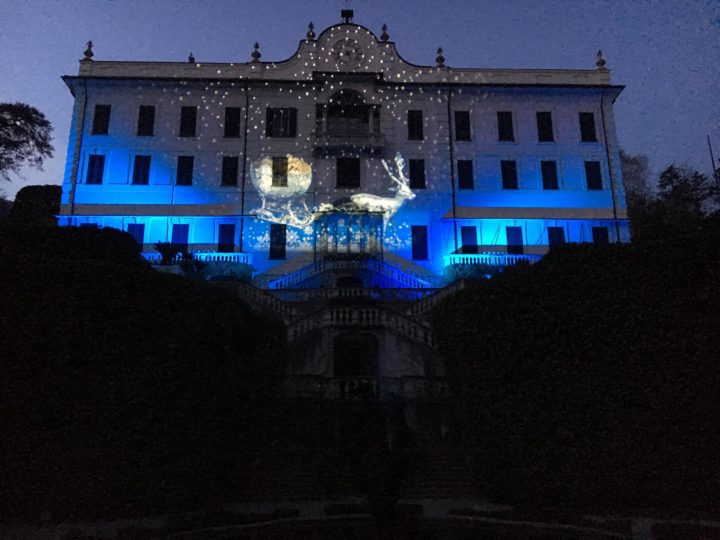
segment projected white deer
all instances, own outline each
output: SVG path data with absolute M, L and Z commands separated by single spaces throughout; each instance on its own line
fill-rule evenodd
M 383 166 L 393 182 L 397 185 L 395 188 L 396 192 L 394 197 L 383 197 L 375 195 L 362 193 L 351 195 L 350 200 L 358 209 L 370 212 L 382 212 L 384 215 L 384 221 L 386 225 L 406 200 L 411 200 L 416 196 L 411 190 L 409 186 L 409 178 L 406 177 L 403 170 L 405 164 L 404 160 L 399 152 L 397 152 L 394 159 L 397 174 L 393 173 L 387 163 L 383 158 L 382 162 Z

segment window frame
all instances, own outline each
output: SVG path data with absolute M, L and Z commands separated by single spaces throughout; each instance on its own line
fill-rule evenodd
M 424 158 L 409 158 L 408 162 L 408 166 L 409 184 L 410 189 L 427 189 L 426 161 Z M 413 163 L 415 163 L 417 168 L 419 167 L 418 163 L 419 161 L 422 165 L 420 169 L 418 169 L 422 171 L 421 177 L 421 182 L 414 177 L 413 172 Z
M 557 160 L 540 160 L 540 166 L 542 189 L 544 191 L 559 191 L 561 188 L 560 181 L 560 177 L 558 168 L 558 164 Z M 554 164 L 554 187 L 548 187 L 546 182 L 545 167 L 546 162 L 548 164 Z
M 194 178 L 194 155 L 178 155 L 177 157 L 175 179 L 175 186 L 192 186 Z M 183 181 L 181 183 L 181 162 L 187 163 L 188 157 L 190 161 L 189 170 L 189 178 L 183 178 Z M 183 170 L 182 172 L 187 172 L 187 170 Z
M 424 111 L 421 109 L 408 109 L 406 114 L 407 130 L 407 141 L 425 141 L 424 130 Z M 415 132 L 418 130 L 412 130 L 413 126 L 419 129 L 419 133 Z M 415 117 L 415 119 L 411 121 L 411 117 Z M 419 120 L 419 123 L 415 122 Z M 419 119 L 417 117 L 419 114 Z
M 523 255 L 525 252 L 525 241 L 523 227 L 517 225 L 509 226 L 505 225 L 506 243 L 506 253 L 513 255 Z M 510 230 L 512 230 L 514 235 L 515 231 L 519 231 L 520 243 L 510 243 Z
M 457 181 L 457 186 L 458 190 L 466 190 L 470 191 L 475 189 L 475 176 L 474 178 L 475 169 L 473 159 L 456 159 Z M 461 179 L 461 163 L 465 164 L 469 164 L 470 170 L 469 185 L 462 185 L 463 179 Z M 465 181 L 469 180 L 466 177 Z
M 286 154 L 285 156 L 272 156 L 272 174 L 271 187 L 288 187 L 288 158 Z M 276 182 L 276 178 L 279 180 Z
M 237 187 L 238 183 L 239 165 L 240 160 L 239 156 L 233 155 L 221 155 L 221 187 Z M 230 163 L 233 159 L 235 162 L 234 169 L 235 167 L 234 182 L 226 182 L 226 163 Z
M 285 260 L 287 257 L 287 226 L 284 224 L 270 223 L 269 240 L 270 240 L 268 258 L 270 260 Z M 274 239 L 280 236 L 283 238 L 282 247 L 278 244 L 274 243 Z M 274 231 L 278 231 L 277 233 L 272 232 Z M 279 231 L 282 231 L 281 235 Z
M 266 119 L 265 134 L 266 138 L 274 138 L 291 139 L 297 137 L 297 108 L 293 107 L 268 107 L 266 109 Z M 276 120 L 276 115 L 279 115 L 277 111 L 287 111 L 287 119 L 282 118 L 284 113 L 280 112 L 280 120 Z M 279 129 L 274 129 L 278 127 L 279 125 Z
M 88 153 L 86 161 L 86 167 L 84 180 L 84 184 L 89 185 L 102 185 L 105 179 L 105 170 L 107 163 L 106 155 L 98 153 Z M 91 170 L 91 162 L 97 161 L 92 158 L 97 158 L 101 160 L 102 166 L 100 168 L 100 172 L 99 181 L 89 181 L 90 174 Z M 97 174 L 97 165 L 92 167 L 92 171 Z M 93 180 L 97 177 L 93 176 Z
M 598 135 L 597 124 L 595 121 L 595 115 L 594 111 L 579 111 L 578 114 L 579 125 L 580 135 L 580 143 L 598 143 Z M 592 138 L 586 139 L 584 130 L 583 117 L 589 115 L 592 121 Z
M 241 138 L 242 128 L 242 107 L 225 107 L 225 110 L 223 126 L 223 138 L 228 139 L 234 139 Z M 229 111 L 237 111 L 238 118 L 237 119 L 237 124 L 236 135 L 235 132 L 230 132 L 229 127 L 230 124 L 229 119 Z M 234 126 L 234 118 L 233 121 Z
M 501 186 L 502 190 L 513 191 L 519 190 L 519 177 L 517 169 L 517 160 L 511 159 L 501 159 L 500 162 L 501 182 Z M 514 187 L 509 187 L 506 183 L 506 171 L 505 164 L 512 164 L 512 168 L 514 173 Z
M 472 142 L 472 131 L 471 110 L 460 110 L 455 110 L 453 117 L 454 128 L 455 142 Z M 459 114 L 463 114 L 467 116 L 467 137 L 461 138 L 459 129 L 458 116 Z
M 152 164 L 152 154 L 137 153 L 133 155 L 133 159 L 132 170 L 130 180 L 130 185 L 150 185 L 151 170 Z M 137 167 L 139 158 L 147 158 L 147 168 L 145 181 L 140 182 L 136 181 Z
M 583 165 L 584 163 L 585 185 L 587 191 L 604 191 L 604 185 L 602 171 L 602 164 L 600 160 L 584 160 Z M 597 181 L 599 183 L 591 185 L 591 181 L 590 177 L 588 173 L 588 166 L 594 163 L 597 167 L 597 177 L 592 179 Z
M 411 225 L 411 256 L 412 260 L 425 261 L 429 260 L 429 246 L 428 229 L 427 225 Z M 416 241 L 416 230 L 418 234 L 417 239 L 420 235 L 425 240 L 421 247 Z M 422 229 L 422 235 L 419 234 Z M 417 246 L 418 251 L 415 250 Z
M 157 118 L 157 105 L 149 105 L 139 104 L 137 110 L 137 115 L 136 128 L 135 135 L 139 137 L 153 137 L 156 135 L 155 130 L 155 126 Z M 150 125 L 150 129 L 148 133 L 141 133 L 141 121 L 143 117 L 143 110 L 152 110 L 152 121 Z
M 111 104 L 95 104 L 92 124 L 91 131 L 91 135 L 98 136 L 105 136 L 109 135 L 109 129 L 112 110 Z M 98 114 L 101 109 L 107 111 L 103 123 L 98 119 L 103 117 Z
M 513 111 L 502 110 L 504 111 L 496 111 L 497 133 L 497 141 L 503 143 L 516 143 L 517 141 L 515 125 L 515 116 Z M 507 139 L 501 137 L 502 133 L 501 124 L 500 117 L 501 119 L 501 114 L 508 114 L 510 121 L 509 125 L 511 133 L 510 132 L 511 138 Z
M 180 112 L 180 120 L 178 132 L 178 137 L 183 138 L 197 138 L 198 134 L 198 117 L 199 107 L 196 105 L 182 105 Z M 187 118 L 185 113 L 192 110 L 194 113 L 192 116 Z
M 552 110 L 544 110 L 540 111 L 536 111 L 536 123 L 537 143 L 557 143 L 556 131 L 554 123 L 554 115 Z M 543 139 L 541 131 L 541 123 L 540 121 L 541 115 L 548 115 L 549 122 L 548 124 L 550 132 L 550 139 Z

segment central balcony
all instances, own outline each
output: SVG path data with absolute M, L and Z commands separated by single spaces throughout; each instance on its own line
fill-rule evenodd
M 346 154 L 350 152 L 373 156 L 382 156 L 385 145 L 385 138 L 384 134 L 357 130 L 349 130 L 344 132 L 315 130 L 314 134 L 313 147 L 314 156 L 319 157 L 332 157 Z

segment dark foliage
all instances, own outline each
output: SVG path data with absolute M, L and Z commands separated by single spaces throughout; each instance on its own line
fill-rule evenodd
M 57 225 L 57 215 L 59 214 L 62 189 L 60 185 L 35 185 L 24 187 L 18 191 L 8 217 L 9 222 L 25 225 L 40 226 L 52 226 Z
M 169 265 L 173 263 L 182 252 L 182 247 L 177 244 L 170 242 L 156 242 L 153 247 L 160 254 L 161 258 L 161 265 Z
M 74 227 L 54 227 L 34 226 L 15 222 L 11 222 L 0 228 L 0 258 L 24 256 L 44 259 L 41 265 L 51 267 L 61 260 L 80 261 L 88 260 L 124 266 L 147 267 L 147 264 L 140 255 L 140 247 L 129 234 L 112 228 Z
M 698 230 L 702 225 L 704 219 L 715 210 L 719 192 L 717 188 L 708 177 L 696 171 L 670 165 L 660 175 L 658 181 L 658 191 L 657 195 L 633 196 L 628 198 L 628 208 L 633 238 L 637 241 L 656 240 L 672 235 L 683 235 Z
M 207 497 L 231 498 L 243 475 L 241 465 L 263 440 L 262 413 L 275 389 L 275 367 L 279 362 L 282 326 L 251 309 L 215 286 L 151 271 L 137 255 L 137 246 L 127 234 L 111 230 L 47 229 L 1 231 L 2 263 L 0 272 L 0 341 L 4 348 L 0 365 L 0 400 L 3 404 L 2 469 L 0 473 L 0 519 L 36 519 L 46 511 L 56 519 L 92 519 L 137 514 L 154 514 L 201 506 Z
M 0 178 L 10 180 L 9 173 L 18 173 L 25 162 L 33 167 L 40 169 L 45 158 L 52 158 L 54 149 L 51 144 L 52 134 L 52 126 L 43 114 L 35 108 L 23 103 L 0 103 Z
M 676 513 L 693 510 L 716 512 L 720 501 L 720 432 L 716 426 L 720 405 L 717 399 L 720 291 L 719 223 L 706 219 L 696 231 L 634 245 L 568 246 L 554 252 L 533 267 L 512 268 L 442 303 L 434 315 L 433 327 L 448 364 L 448 369 L 464 418 L 466 442 L 480 447 L 483 489 L 495 500 L 536 505 L 557 505 L 628 512 L 655 507 Z
M 470 264 L 462 263 L 449 265 L 445 267 L 443 276 L 445 283 L 451 283 L 463 279 L 467 279 L 478 280 L 493 276 L 502 270 L 499 266 L 487 264 Z

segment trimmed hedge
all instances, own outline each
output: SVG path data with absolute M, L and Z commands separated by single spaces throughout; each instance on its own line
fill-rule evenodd
M 720 501 L 720 432 L 714 424 L 720 413 L 718 396 L 720 329 L 720 225 L 708 220 L 699 232 L 636 245 L 570 246 L 552 253 L 532 267 L 512 268 L 443 302 L 434 313 L 433 325 L 464 419 L 465 442 L 481 448 L 482 484 L 491 499 L 518 504 L 567 506 L 624 511 L 641 508 L 702 509 Z
M 0 239 L 2 262 L 0 270 L 0 341 L 5 348 L 0 361 L 0 394 L 4 421 L 2 451 L 6 460 L 0 474 L 0 516 L 5 520 L 34 520 L 47 511 L 56 519 L 91 519 L 160 513 L 198 507 L 209 497 L 232 497 L 242 480 L 244 463 L 263 444 L 265 411 L 274 395 L 284 341 L 282 324 L 261 315 L 214 285 L 153 272 L 136 253 L 137 247 L 129 236 L 114 230 L 66 229 L 26 232 L 22 239 L 3 229 Z M 44 249 L 26 249 L 31 243 Z

